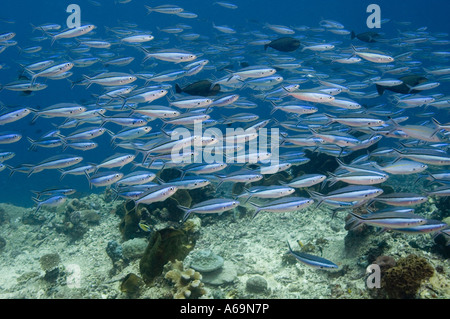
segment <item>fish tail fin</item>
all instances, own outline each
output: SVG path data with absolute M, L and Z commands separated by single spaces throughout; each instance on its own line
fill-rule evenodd
M 325 199 L 325 197 L 321 194 L 317 192 L 309 190 L 306 190 L 311 197 L 312 198 L 316 200 L 317 200 L 317 204 L 315 208 L 316 209 L 322 204 Z
M 415 185 L 421 180 L 425 178 L 430 177 L 433 179 L 435 178 L 429 173 L 427 174 L 419 174 L 413 183 L 413 185 Z
M 252 202 L 249 202 L 250 205 L 256 209 L 252 216 L 252 219 L 254 219 L 258 214 L 261 210 L 261 207 L 256 204 Z
M 147 15 L 151 13 L 153 10 L 153 8 L 149 6 L 145 5 L 145 8 L 148 10 Z
M 345 168 L 346 166 L 346 164 L 341 160 L 342 159 L 336 158 L 337 163 L 339 164 L 339 168 Z
M 396 128 L 400 127 L 399 126 L 399 125 L 393 118 L 389 116 L 388 119 L 394 126 Z
M 383 86 L 376 84 L 376 88 L 378 93 L 380 96 L 383 95 L 383 94 L 385 90 L 385 88 Z
M 181 92 L 182 94 L 182 90 L 181 87 L 177 84 L 175 84 L 175 89 L 176 93 L 180 94 Z
M 4 164 L 6 168 L 10 170 L 10 171 L 14 169 L 13 167 L 7 164 Z M 10 174 L 11 176 L 11 173 Z
M 349 213 L 351 216 L 352 217 L 348 219 L 345 224 L 345 229 L 349 231 L 354 229 L 361 225 L 362 224 L 364 219 L 359 215 L 351 211 Z
M 85 75 L 83 75 L 83 77 L 87 82 L 88 80 L 88 83 L 86 87 L 87 90 L 93 83 L 92 80 L 89 76 Z
M 31 168 L 30 172 L 27 174 L 27 178 L 30 177 L 34 172 L 35 174 L 34 168 L 35 167 Z
M 432 116 L 432 121 L 438 129 L 441 129 L 441 123 L 433 117 Z
M 39 27 L 36 27 L 34 24 L 30 23 L 30 24 L 32 28 L 32 32 L 33 34 L 35 30 L 36 31 Z
M 35 150 L 36 148 L 35 142 L 37 142 L 29 137 L 27 137 L 27 139 L 31 144 L 28 150 Z
M 86 169 L 84 172 L 84 173 L 89 183 L 90 189 L 92 189 L 92 185 L 90 176 L 87 171 Z
M 352 41 L 355 37 L 356 39 L 356 35 L 354 31 L 351 31 L 351 39 Z
M 272 104 L 272 109 L 270 113 L 271 116 L 273 114 L 280 108 L 272 101 L 269 102 Z
M 66 175 L 68 173 L 62 170 L 58 170 L 61 172 L 60 181 L 62 181 L 62 180 Z
M 324 115 L 327 119 L 327 122 L 323 125 L 326 127 L 327 127 L 331 124 L 335 122 L 334 117 L 334 116 L 330 114 L 324 113 Z
M 183 223 L 188 219 L 191 213 L 190 208 L 180 205 L 177 205 L 178 208 L 184 212 L 184 214 L 182 220 Z
M 329 188 L 338 182 L 337 175 L 331 172 L 328 172 L 328 174 L 330 177 L 326 179 L 322 182 L 321 189 L 323 189 L 328 182 L 329 184 Z
M 216 190 L 222 185 L 224 181 L 222 180 L 220 180 L 216 187 Z
M 252 197 L 252 195 L 249 195 L 247 199 L 246 198 L 243 204 L 246 204 Z
M 293 251 L 290 244 L 288 240 L 286 240 L 286 242 L 288 246 L 289 252 L 292 253 L 293 253 Z
M 10 171 L 9 177 L 11 177 L 16 171 L 18 169 L 11 166 L 7 166 L 7 167 Z
M 66 142 L 68 141 L 62 141 L 62 144 L 63 152 L 66 151 L 66 150 L 69 146 L 70 145 Z

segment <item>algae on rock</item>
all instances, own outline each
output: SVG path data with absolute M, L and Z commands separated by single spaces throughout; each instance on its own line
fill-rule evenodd
M 156 277 L 162 274 L 163 268 L 168 261 L 183 260 L 194 247 L 195 242 L 185 231 L 171 228 L 166 228 L 154 232 L 150 238 L 149 243 L 139 264 L 141 274 L 143 279 L 146 284 L 151 284 Z

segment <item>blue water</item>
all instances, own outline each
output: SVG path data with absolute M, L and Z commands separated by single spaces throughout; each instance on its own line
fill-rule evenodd
M 227 45 L 222 42 L 224 37 L 212 28 L 212 23 L 233 27 L 238 31 L 236 44 L 240 43 L 240 33 L 255 31 L 268 32 L 264 27 L 266 23 L 290 26 L 301 26 L 318 27 L 321 19 L 337 20 L 343 24 L 347 30 L 354 30 L 358 33 L 368 31 L 366 20 L 369 14 L 365 11 L 369 4 L 375 3 L 381 6 L 382 19 L 391 19 L 378 31 L 390 38 L 398 36 L 397 30 L 413 31 L 426 26 L 429 33 L 450 31 L 448 16 L 450 12 L 450 2 L 437 0 L 421 1 L 348 1 L 309 1 L 287 0 L 280 1 L 264 0 L 234 0 L 240 9 L 230 10 L 214 5 L 213 1 L 197 0 L 168 2 L 181 6 L 186 10 L 198 14 L 198 19 L 184 19 L 174 16 L 156 13 L 147 14 L 143 4 L 155 6 L 167 3 L 158 1 L 135 1 L 125 4 L 116 4 L 112 1 L 97 1 L 102 6 L 95 6 L 89 1 L 2 1 L 0 15 L 0 32 L 14 32 L 18 35 L 14 39 L 21 48 L 37 45 L 43 46 L 43 51 L 33 56 L 20 55 L 15 47 L 9 48 L 0 54 L 0 62 L 6 65 L 0 72 L 0 84 L 5 84 L 16 80 L 20 70 L 19 63 L 32 63 L 40 60 L 39 55 L 44 51 L 62 55 L 64 61 L 78 57 L 67 53 L 61 43 L 70 42 L 65 40 L 58 41 L 52 47 L 49 40 L 38 43 L 31 41 L 32 37 L 41 36 L 40 32 L 32 30 L 30 24 L 58 23 L 64 27 L 68 14 L 65 10 L 70 3 L 80 4 L 83 23 L 94 23 L 97 27 L 92 39 L 109 39 L 105 27 L 119 27 L 121 21 L 135 23 L 140 30 L 152 31 L 158 40 L 167 39 L 166 48 L 183 46 L 182 42 L 172 35 L 159 32 L 157 29 L 183 23 L 190 25 L 192 29 L 185 32 L 194 32 L 208 37 L 210 45 Z M 10 107 L 16 106 L 36 108 L 43 108 L 60 102 L 85 103 L 91 101 L 93 94 L 102 94 L 102 87 L 94 85 L 88 89 L 82 86 L 75 86 L 72 90 L 67 80 L 47 81 L 49 88 L 24 97 L 18 93 L 4 90 L 0 92 L 0 101 Z M 25 137 L 36 138 L 55 127 L 51 123 L 61 124 L 63 120 L 39 118 L 34 125 L 30 125 L 31 115 L 25 119 L 2 127 L 1 131 L 14 130 L 21 132 L 24 137 L 20 142 L 10 145 L 3 145 L 0 149 L 14 151 L 17 155 L 7 163 L 13 167 L 25 163 L 37 163 L 46 158 L 59 153 L 60 149 L 39 149 L 35 152 L 27 151 L 29 144 Z M 8 169 L 0 173 L 0 201 L 25 206 L 32 206 L 30 189 L 44 189 L 50 187 L 60 186 L 59 173 L 55 171 L 47 171 L 35 174 L 28 178 L 25 174 L 17 173 L 8 178 Z M 95 140 L 100 146 L 95 150 L 83 153 L 86 162 L 97 163 L 116 152 L 109 147 L 109 136 L 105 135 Z M 126 72 L 131 71 L 138 72 L 143 70 L 142 63 L 143 54 L 134 48 L 122 47 L 119 55 L 124 56 L 135 56 L 135 61 L 125 68 L 111 68 L 110 71 Z M 76 188 L 81 194 L 90 192 L 86 178 L 77 176 L 67 176 L 63 181 L 62 185 Z M 102 67 L 98 65 L 90 68 L 74 68 L 71 80 L 80 79 L 83 74 L 92 75 Z M 258 60 L 257 51 L 263 49 L 251 47 L 248 51 L 243 51 L 244 60 L 253 63 Z M 330 39 L 343 41 L 342 47 L 349 47 L 351 41 L 347 38 L 326 36 Z M 158 67 L 151 71 L 156 73 L 172 67 L 160 62 Z M 206 71 L 194 78 L 201 79 L 214 75 L 214 71 Z M 203 43 L 198 46 L 195 42 L 189 45 L 198 53 L 205 48 Z M 449 95 L 448 85 L 443 83 L 438 92 Z M 400 26 L 392 21 L 407 21 L 412 23 L 408 26 Z M 448 122 L 441 116 L 448 116 L 444 111 L 440 117 L 442 123 Z M 324 67 L 321 72 L 334 72 Z M 260 109 L 260 116 L 268 113 Z M 448 45 L 437 49 L 448 50 Z M 66 153 L 76 153 L 77 151 L 67 150 Z M 423 63 L 433 64 L 432 60 Z M 118 126 L 109 126 L 117 130 Z M 101 192 L 101 188 L 92 191 Z M 223 62 L 223 55 L 219 60 Z

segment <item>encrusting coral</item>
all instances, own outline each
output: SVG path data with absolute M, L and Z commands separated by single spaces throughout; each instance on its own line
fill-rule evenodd
M 197 299 L 205 295 L 206 291 L 204 288 L 204 284 L 201 282 L 202 276 L 200 273 L 191 268 L 185 269 L 182 261 L 176 260 L 173 262 L 168 262 L 164 267 L 164 271 L 165 273 L 164 278 L 171 281 L 174 286 L 175 290 L 173 296 L 174 299 Z

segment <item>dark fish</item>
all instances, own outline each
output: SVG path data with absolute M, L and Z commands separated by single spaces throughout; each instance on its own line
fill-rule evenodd
M 297 50 L 300 46 L 300 41 L 297 39 L 290 37 L 283 37 L 272 41 L 264 46 L 266 50 L 268 46 L 276 50 L 283 52 L 291 52 Z
M 376 39 L 380 37 L 380 35 L 379 34 L 375 32 L 371 32 L 371 31 L 358 34 L 354 34 L 356 33 L 353 31 L 351 33 L 351 38 L 352 40 L 356 38 L 360 40 L 361 41 L 369 43 L 374 43 L 378 41 Z
M 428 79 L 422 76 L 418 75 L 409 75 L 401 78 L 399 79 L 404 82 L 403 83 L 399 85 L 395 86 L 390 86 L 390 87 L 377 84 L 376 87 L 379 94 L 379 96 L 383 94 L 385 90 L 388 90 L 396 93 L 407 94 L 412 94 L 419 93 L 420 91 L 412 89 L 412 87 L 414 87 L 418 85 L 427 81 L 428 81 Z
M 182 88 L 177 84 L 175 84 L 175 87 L 176 93 L 184 93 L 195 96 L 212 96 L 217 95 L 220 91 L 220 86 L 221 85 L 217 84 L 214 85 L 211 81 L 207 80 L 200 80 L 202 81 L 195 82 L 188 85 L 183 88 Z

